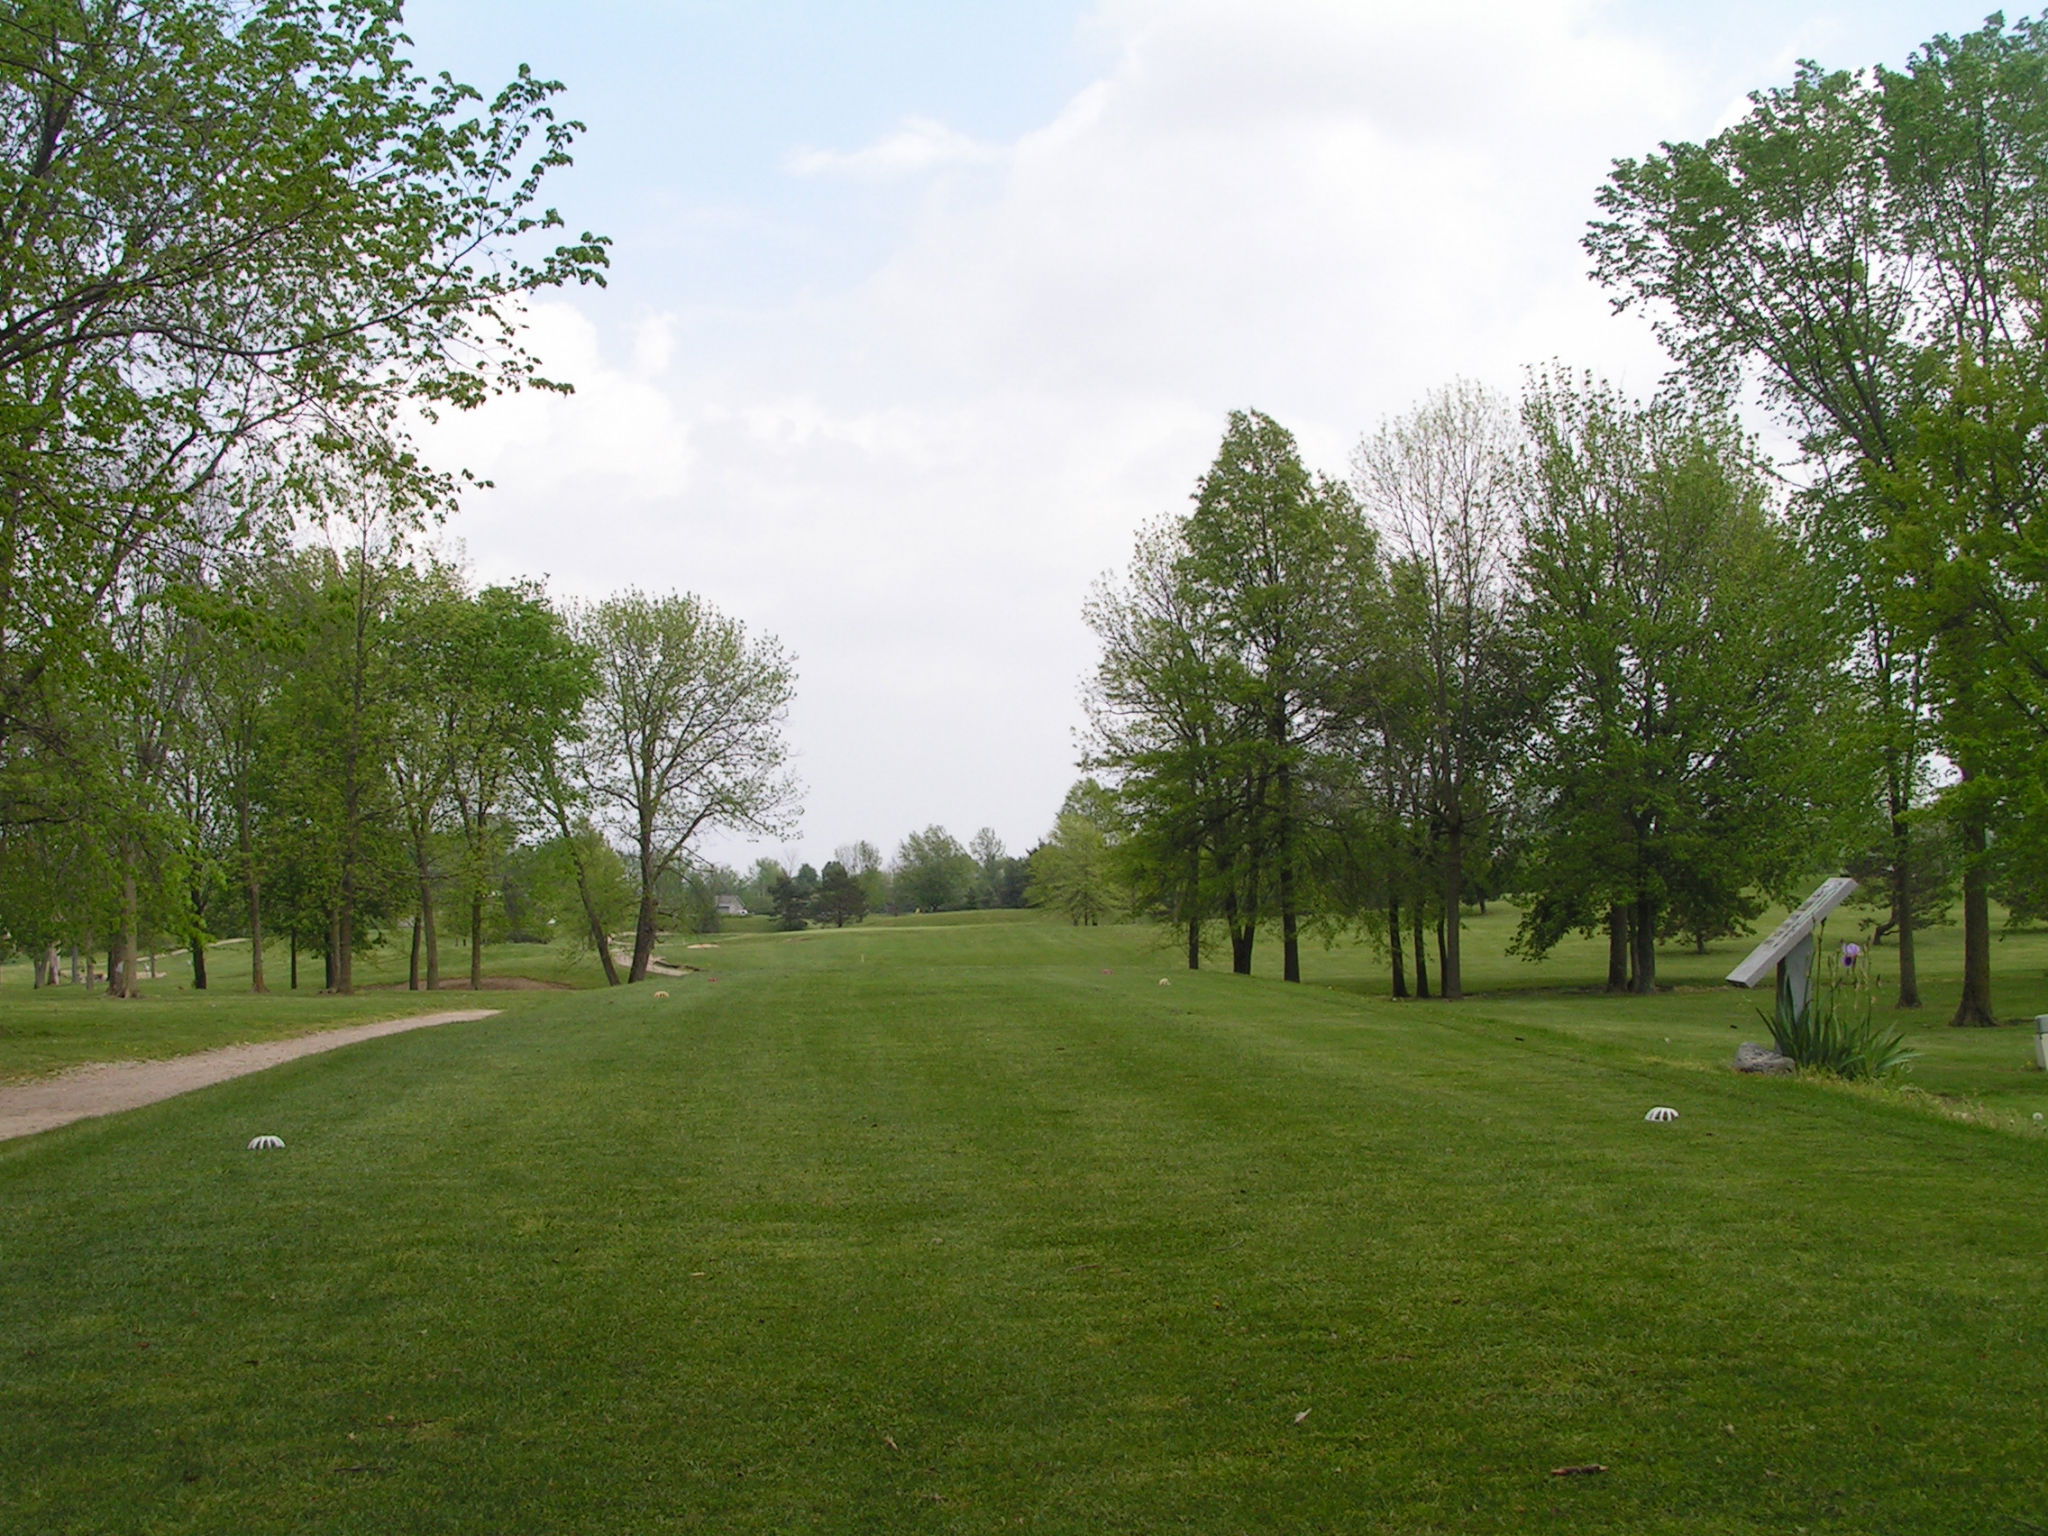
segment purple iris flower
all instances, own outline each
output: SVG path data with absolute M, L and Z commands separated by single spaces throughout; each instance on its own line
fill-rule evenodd
M 1853 968 L 1863 952 L 1861 946 L 1852 942 L 1842 945 L 1842 962 L 1845 968 Z

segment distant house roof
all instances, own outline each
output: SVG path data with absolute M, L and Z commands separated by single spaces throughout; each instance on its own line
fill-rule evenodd
M 716 910 L 721 916 L 745 916 L 750 914 L 741 899 L 737 895 L 723 894 L 716 897 Z

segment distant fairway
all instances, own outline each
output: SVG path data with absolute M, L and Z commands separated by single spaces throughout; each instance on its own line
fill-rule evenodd
M 617 992 L 518 993 L 500 1018 L 376 1040 L 141 1110 L 0 1146 L 0 1530 L 198 1532 L 1095 1531 L 2021 1531 L 2048 1529 L 2041 1419 L 2048 1385 L 2048 1138 L 2029 1129 L 2048 1096 L 2022 1032 L 1915 1028 L 1924 1087 L 1967 1093 L 2017 1130 L 1958 1124 L 1922 1106 L 1722 1071 L 1756 1000 L 1709 989 L 1618 1001 L 1562 989 L 1392 1005 L 1364 954 L 1309 950 L 1310 987 L 1177 970 L 1145 929 L 1078 930 L 1030 918 L 727 936 L 698 975 Z M 2038 937 L 1999 948 L 2001 1013 L 2048 1008 Z M 1540 971 L 1477 957 L 1478 985 L 1574 981 L 1591 951 Z M 49 1044 L 121 1004 L 37 999 Z M 1667 958 L 1674 980 L 1726 970 L 1734 945 L 1696 962 Z M 1946 935 L 1931 944 L 1930 1014 L 1939 1020 Z M 0 994 L 0 1072 L 12 1019 L 25 991 Z M 244 1152 L 256 1132 L 281 1134 L 285 1153 Z M 1678 1125 L 1644 1125 L 1651 1104 L 1679 1107 Z M 1477 952 L 1509 921 L 1475 924 Z

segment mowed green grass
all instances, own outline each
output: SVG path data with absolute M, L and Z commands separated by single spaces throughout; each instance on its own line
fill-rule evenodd
M 1702 990 L 1617 1001 L 1500 965 L 1501 975 L 1564 985 L 1398 1006 L 1367 994 L 1377 963 L 1357 951 L 1309 952 L 1311 987 L 1177 970 L 1150 932 L 1029 921 L 899 924 L 722 939 L 699 975 L 618 992 L 525 995 L 501 1018 L 382 1039 L 133 1112 L 0 1146 L 0 1529 L 44 1532 L 1269 1531 L 2024 1531 L 2048 1527 L 2048 1475 L 2038 1428 L 2048 1376 L 2048 1136 L 1953 1122 L 1904 1102 L 1722 1071 L 1754 998 Z M 1929 1072 L 1996 1094 L 2032 1048 L 2027 1034 L 1921 1029 Z M 243 1151 L 258 1131 L 284 1136 L 285 1153 Z M 1652 1103 L 1679 1107 L 1677 1125 L 1645 1124 Z
M 144 961 L 141 999 L 110 999 L 101 988 L 68 985 L 33 990 L 30 968 L 24 961 L 0 968 L 0 1083 L 47 1075 L 88 1062 L 163 1058 L 244 1042 L 272 1040 L 403 1015 L 486 1007 L 501 1009 L 528 1006 L 539 993 L 495 989 L 491 983 L 514 978 L 548 987 L 602 985 L 603 975 L 592 953 L 571 944 L 486 946 L 486 991 L 469 993 L 467 948 L 451 944 L 444 954 L 443 991 L 406 991 L 407 955 L 402 947 L 380 946 L 359 958 L 357 995 L 343 997 L 322 995 L 320 958 L 301 954 L 301 988 L 291 989 L 283 945 L 268 947 L 267 993 L 251 994 L 248 946 L 245 941 L 214 945 L 208 955 L 209 988 L 192 990 L 189 958 L 183 953 L 158 954 L 154 978 Z

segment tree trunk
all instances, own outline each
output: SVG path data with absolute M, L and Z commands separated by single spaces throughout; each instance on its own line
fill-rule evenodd
M 1918 989 L 1916 947 L 1910 882 L 1911 872 L 1904 826 L 1894 817 L 1895 851 L 1893 866 L 1893 914 L 1899 948 L 1897 1008 L 1917 1008 L 1923 1005 Z
M 194 990 L 199 991 L 207 990 L 208 985 L 206 963 L 206 949 L 203 941 L 195 937 L 190 942 L 190 955 Z
M 1652 995 L 1655 991 L 1656 958 L 1655 953 L 1656 909 L 1653 898 L 1640 894 L 1636 899 L 1632 928 L 1634 967 L 1632 990 L 1639 995 Z
M 1963 873 L 1964 961 L 1963 988 L 1955 1015 L 1950 1022 L 1956 1027 L 1988 1027 L 1996 1024 L 1991 999 L 1990 930 L 1987 871 L 1984 865 L 1987 837 L 1981 816 L 1973 812 L 1962 826 L 1966 860 Z
M 1422 903 L 1417 903 L 1411 915 L 1410 924 L 1415 972 L 1415 996 L 1419 999 L 1431 998 L 1425 948 L 1425 924 L 1422 914 L 1424 909 Z
M 122 927 L 120 945 L 120 988 L 116 995 L 126 998 L 140 997 L 139 978 L 137 974 L 139 905 L 134 868 L 136 854 L 131 844 L 123 849 L 122 912 Z
M 341 923 L 339 907 L 331 909 L 328 915 L 328 929 L 324 955 L 324 992 L 333 993 L 338 989 L 339 969 L 337 955 L 340 945 Z
M 1408 996 L 1400 919 L 1400 905 L 1398 896 L 1390 896 L 1388 906 L 1388 936 L 1391 959 L 1393 998 L 1404 999 Z
M 340 778 L 341 829 L 338 901 L 330 926 L 330 989 L 345 996 L 353 993 L 353 939 L 358 870 L 366 821 L 364 799 L 370 774 L 364 728 L 370 685 L 368 677 L 369 634 L 373 621 L 370 560 L 359 555 L 355 563 L 355 605 L 353 619 L 353 647 L 349 680 L 350 704 Z
M 345 873 L 341 898 L 336 910 L 336 934 L 337 952 L 334 964 L 334 991 L 344 995 L 353 994 L 352 960 L 353 944 L 354 893 L 352 873 Z
M 608 985 L 615 986 L 620 984 L 616 961 L 612 953 L 609 937 L 590 890 L 585 867 L 581 855 L 571 851 L 577 877 L 579 893 L 595 948 L 603 967 Z
M 634 948 L 628 975 L 629 982 L 638 983 L 646 978 L 656 939 L 656 894 L 651 880 L 644 880 L 642 895 L 636 920 Z
M 572 832 L 565 808 L 559 797 L 550 796 L 550 802 L 559 832 L 570 855 L 577 882 L 578 891 L 595 949 L 604 970 L 608 986 L 619 986 L 620 980 L 608 933 L 598 910 L 590 887 L 585 860 Z
M 289 989 L 296 991 L 299 985 L 298 962 L 299 952 L 297 931 L 294 925 L 289 931 Z
M 440 983 L 440 975 L 438 945 L 438 922 L 431 879 L 422 876 L 420 899 L 424 922 L 425 970 L 425 990 L 438 990 Z
M 470 991 L 476 992 L 481 990 L 482 975 L 481 958 L 484 901 L 481 892 L 473 890 L 471 899 L 470 922 Z
M 1463 838 L 1462 828 L 1455 820 L 1447 831 L 1445 846 L 1445 866 L 1443 872 L 1443 915 L 1439 923 L 1440 947 L 1440 993 L 1446 1000 L 1462 998 L 1462 983 L 1460 941 L 1462 894 L 1462 860 Z
M 238 806 L 238 838 L 243 861 L 250 934 L 251 963 L 251 991 L 260 994 L 267 991 L 264 972 L 261 884 L 254 853 L 248 806 L 243 803 Z
M 48 946 L 45 962 L 46 985 L 54 986 L 60 981 L 60 955 L 55 942 Z
M 410 944 L 408 980 L 408 990 L 413 991 L 421 990 L 421 964 L 423 933 L 423 921 L 417 911 Z
M 1280 876 L 1280 895 L 1282 922 L 1283 956 L 1283 981 L 1299 983 L 1301 978 L 1297 915 L 1294 900 L 1294 880 L 1291 854 L 1282 861 Z
M 1611 907 L 1608 916 L 1609 959 L 1606 991 L 1610 993 L 1623 993 L 1629 990 L 1633 967 L 1630 946 L 1628 906 L 1618 903 Z
M 1230 942 L 1233 974 L 1250 975 L 1252 968 L 1253 949 L 1256 930 L 1255 925 L 1244 923 L 1236 894 L 1232 890 L 1224 898 L 1223 913 Z
M 1293 778 L 1291 769 L 1283 759 L 1276 772 L 1280 814 L 1278 833 L 1278 894 L 1280 903 L 1283 950 L 1283 982 L 1301 982 L 1295 872 Z M 1273 740 L 1285 750 L 1285 717 L 1274 722 Z

